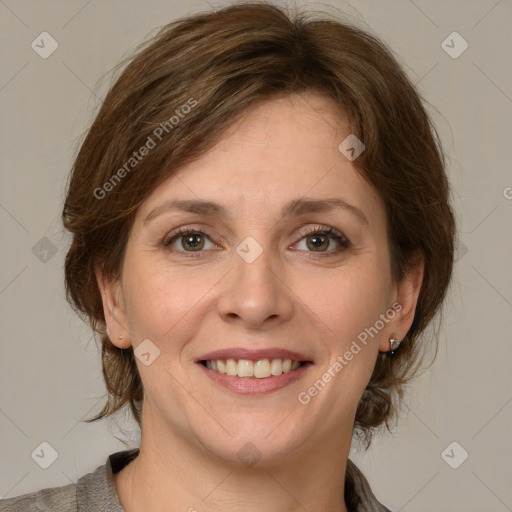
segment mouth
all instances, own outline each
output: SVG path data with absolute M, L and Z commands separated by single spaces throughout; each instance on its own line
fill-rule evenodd
M 212 381 L 234 392 L 244 394 L 266 394 L 280 389 L 300 378 L 313 364 L 313 360 L 301 354 L 283 349 L 268 349 L 252 350 L 233 348 L 209 353 L 202 356 L 195 361 L 202 370 Z

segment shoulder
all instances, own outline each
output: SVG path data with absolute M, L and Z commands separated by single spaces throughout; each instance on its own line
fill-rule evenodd
M 76 484 L 69 484 L 65 486 L 44 489 L 16 497 L 0 500 L 0 512 L 75 512 L 79 511 L 96 512 L 102 512 L 106 509 L 110 512 L 124 512 L 120 504 L 114 487 L 112 475 L 123 467 L 138 454 L 138 449 L 114 453 L 110 455 L 104 465 L 99 466 L 96 470 L 81 477 Z
M 16 497 L 0 500 L 0 512 L 73 512 L 77 511 L 76 494 L 76 484 L 70 484 L 64 486 L 44 489 Z

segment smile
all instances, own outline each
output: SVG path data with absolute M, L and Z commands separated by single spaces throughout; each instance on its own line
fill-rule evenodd
M 223 350 L 223 354 L 209 354 L 207 359 L 201 359 L 196 361 L 198 368 L 215 384 L 236 394 L 243 395 L 260 396 L 275 392 L 288 386 L 299 379 L 313 366 L 313 362 L 309 360 L 299 360 L 300 355 L 296 355 L 293 359 L 289 357 L 276 357 L 279 355 L 274 352 L 273 357 L 264 357 L 263 355 L 245 354 L 245 358 L 228 357 Z M 282 356 L 291 356 L 290 352 L 286 351 Z M 250 356 L 254 359 L 245 359 Z

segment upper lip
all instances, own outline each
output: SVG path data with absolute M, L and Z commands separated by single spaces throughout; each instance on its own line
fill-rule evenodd
M 242 359 L 254 361 L 265 359 L 289 359 L 293 361 L 306 362 L 313 361 L 309 358 L 300 353 L 280 348 L 257 349 L 235 348 L 228 348 L 226 349 L 221 349 L 204 354 L 195 360 L 195 362 L 210 360 L 217 360 L 234 359 L 238 360 Z

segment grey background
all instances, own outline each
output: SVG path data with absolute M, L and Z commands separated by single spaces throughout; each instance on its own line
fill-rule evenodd
M 324 3 L 298 2 L 309 7 L 339 8 L 354 22 L 374 32 L 392 47 L 430 104 L 431 113 L 444 141 L 460 232 L 458 258 L 441 331 L 438 358 L 410 390 L 402 416 L 391 434 L 378 435 L 368 453 L 353 451 L 352 457 L 366 474 L 378 498 L 394 511 L 512 511 L 511 369 L 512 247 L 512 175 L 511 171 L 512 77 L 510 59 L 512 47 L 512 3 L 508 1 L 353 0 Z M 63 264 L 68 240 L 58 232 L 65 180 L 79 142 L 107 88 L 99 79 L 154 29 L 182 15 L 229 3 L 213 1 L 48 1 L 0 0 L 0 52 L 1 166 L 0 223 L 2 236 L 0 276 L 1 346 L 0 369 L 0 497 L 11 497 L 49 486 L 65 485 L 104 463 L 109 453 L 126 448 L 116 437 L 128 440 L 128 446 L 137 446 L 138 438 L 134 423 L 121 416 L 118 423 L 83 424 L 80 420 L 101 410 L 103 390 L 97 346 L 89 332 L 64 301 Z M 48 59 L 42 59 L 30 46 L 42 31 L 50 33 L 60 46 Z M 45 440 L 58 452 L 58 457 L 48 469 L 42 469 L 30 455 Z M 440 44 L 455 30 L 470 44 L 459 58 L 450 57 Z M 461 460 L 463 448 L 470 456 L 456 469 L 450 468 Z M 460 41 L 447 39 L 453 51 L 461 48 Z M 446 450 L 454 440 L 461 445 Z

